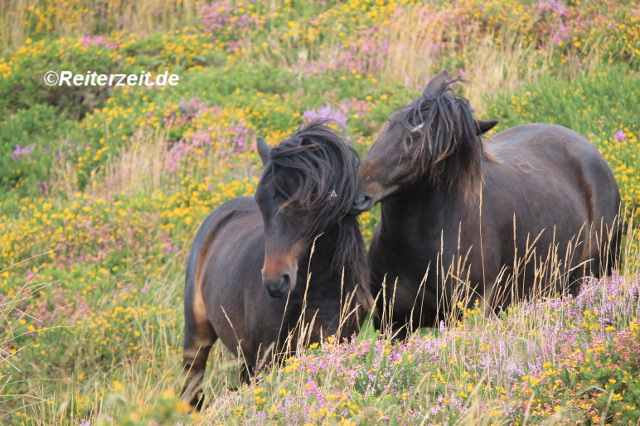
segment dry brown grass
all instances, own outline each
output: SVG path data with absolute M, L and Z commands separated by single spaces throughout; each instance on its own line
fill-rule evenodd
M 108 191 L 112 193 L 126 193 L 130 194 L 143 193 L 153 194 L 160 190 L 165 189 L 175 182 L 177 178 L 175 173 L 170 173 L 171 165 L 171 159 L 167 152 L 168 129 L 157 128 L 152 130 L 143 128 L 135 133 L 125 151 L 112 159 L 107 163 L 105 180 Z
M 56 37 L 80 36 L 109 33 L 113 31 L 121 31 L 146 34 L 158 31 L 168 32 L 187 26 L 195 25 L 197 13 L 206 2 L 202 0 L 160 0 L 130 1 L 120 0 L 105 2 L 97 0 L 63 1 L 55 3 L 43 0 L 16 0 L 0 2 L 0 50 L 14 50 L 23 45 L 28 38 L 46 34 Z
M 522 81 L 534 81 L 549 70 L 549 64 L 553 49 L 545 51 L 544 58 L 533 46 L 525 46 L 520 36 L 514 31 L 505 29 L 499 34 L 489 34 L 476 26 L 469 29 L 453 22 L 446 12 L 433 12 L 429 10 L 431 6 L 417 6 L 411 13 L 394 16 L 394 24 L 382 30 L 381 37 L 386 38 L 390 45 L 382 80 L 388 82 L 399 81 L 411 87 L 418 87 L 425 84 L 432 73 L 439 72 L 438 65 L 441 61 L 440 57 L 458 58 L 462 64 L 460 69 L 450 70 L 452 75 L 457 75 L 473 83 L 463 88 L 463 93 L 480 114 L 484 111 L 484 95 L 505 89 L 514 88 Z

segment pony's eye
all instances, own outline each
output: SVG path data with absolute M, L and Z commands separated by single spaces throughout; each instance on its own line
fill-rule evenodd
M 291 211 L 299 211 L 304 210 L 304 206 L 303 205 L 299 200 L 291 200 L 287 205 Z

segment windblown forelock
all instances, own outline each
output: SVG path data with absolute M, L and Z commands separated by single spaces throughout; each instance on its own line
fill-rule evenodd
M 293 209 L 312 212 L 312 228 L 314 233 L 322 232 L 327 226 L 335 223 L 347 214 L 353 202 L 357 187 L 357 169 L 359 162 L 357 153 L 321 122 L 313 122 L 271 150 L 269 163 L 264 173 L 272 176 L 277 191 L 288 200 L 284 205 Z M 297 189 L 290 194 L 285 188 L 285 182 L 293 180 Z
M 443 82 L 432 94 L 424 94 L 407 107 L 403 117 L 403 137 L 402 144 L 404 155 L 409 157 L 416 175 L 427 175 L 435 183 L 444 180 L 448 188 L 460 187 L 468 196 L 477 186 L 481 177 L 484 154 L 481 139 L 476 133 L 476 126 L 473 115 L 473 111 L 468 101 L 454 92 L 450 85 L 463 80 L 457 79 Z
M 437 88 L 435 97 L 425 93 L 406 108 L 406 112 L 403 118 L 403 128 L 405 136 L 403 142 L 406 151 L 411 153 L 414 161 L 417 161 L 423 165 L 428 162 L 429 156 L 433 154 L 434 148 L 432 145 L 433 140 L 437 138 L 431 134 L 435 125 L 444 124 L 448 131 L 451 132 L 457 113 L 451 105 L 447 105 L 449 110 L 453 113 L 454 117 L 441 117 L 443 101 L 457 101 L 466 102 L 466 106 L 470 109 L 467 100 L 457 96 L 451 87 L 451 85 L 462 80 L 457 79 L 449 81 L 443 81 L 441 85 Z M 440 132 L 445 129 L 436 129 Z

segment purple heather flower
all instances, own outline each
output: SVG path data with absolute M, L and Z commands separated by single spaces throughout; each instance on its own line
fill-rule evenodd
M 98 36 L 94 37 L 88 36 L 83 37 L 81 42 L 83 46 L 104 46 L 110 49 L 115 49 L 119 47 L 119 44 L 114 42 L 109 41 L 103 36 Z
M 14 151 L 12 152 L 11 156 L 14 161 L 18 161 L 19 158 L 24 155 L 28 155 L 31 153 L 30 149 L 26 147 L 23 148 L 22 149 L 18 143 L 15 147 Z
M 330 120 L 334 121 L 339 125 L 346 128 L 347 124 L 347 118 L 344 113 L 340 111 L 332 109 L 330 105 L 327 105 L 314 110 L 307 110 L 303 113 L 302 118 L 307 122 L 311 122 L 317 120 Z
M 544 10 L 548 10 L 553 13 L 555 13 L 559 17 L 566 15 L 567 11 L 567 6 L 563 1 L 559 0 L 540 0 L 537 5 L 538 9 L 542 11 Z

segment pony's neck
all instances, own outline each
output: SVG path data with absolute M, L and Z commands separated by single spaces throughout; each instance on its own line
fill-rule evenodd
M 381 226 L 385 228 L 385 234 L 395 236 L 401 239 L 405 239 L 407 235 L 424 235 L 431 230 L 438 233 L 448 216 L 454 213 L 450 209 L 463 195 L 448 191 L 443 185 L 435 185 L 424 179 L 402 189 L 398 192 L 381 203 Z

